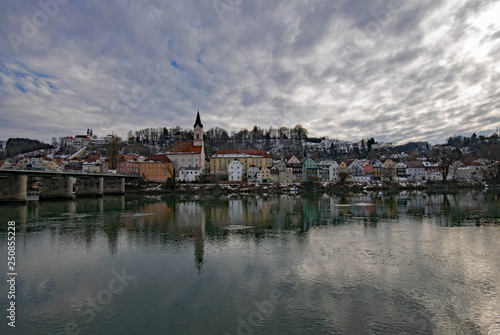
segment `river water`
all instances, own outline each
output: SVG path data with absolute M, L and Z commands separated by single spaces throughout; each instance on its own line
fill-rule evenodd
M 16 221 L 16 328 L 7 327 L 8 283 L 0 280 L 0 305 L 3 312 L 1 334 L 343 334 L 500 334 L 500 199 L 498 195 L 470 192 L 449 195 L 414 192 L 395 195 L 382 195 L 254 198 L 234 196 L 223 199 L 184 199 L 172 197 L 123 196 L 67 201 L 30 202 L 26 205 L 1 206 L 0 254 L 4 260 L 3 272 L 7 274 L 7 221 Z

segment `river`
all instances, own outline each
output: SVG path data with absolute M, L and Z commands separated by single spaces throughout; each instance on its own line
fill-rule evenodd
M 494 193 L 468 192 L 453 194 L 430 194 L 419 192 L 408 192 L 397 195 L 361 194 L 357 196 L 269 197 L 184 198 L 153 196 L 127 196 L 79 199 L 68 201 L 29 202 L 25 205 L 0 206 L 0 216 L 4 222 L 0 231 L 0 255 L 7 255 L 7 221 L 16 221 L 16 237 L 15 330 L 7 325 L 9 282 L 0 281 L 3 334 L 372 334 L 500 334 L 500 198 Z M 7 256 L 2 256 L 6 275 Z

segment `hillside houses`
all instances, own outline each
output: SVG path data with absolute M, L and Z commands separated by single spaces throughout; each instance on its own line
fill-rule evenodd
M 200 180 L 282 183 L 289 183 L 311 181 L 327 183 L 350 181 L 362 183 L 373 181 L 423 181 L 443 179 L 442 170 L 435 156 L 429 156 L 423 146 L 403 145 L 396 147 L 389 143 L 379 144 L 372 139 L 353 142 L 308 137 L 304 134 L 275 132 L 273 136 L 262 137 L 257 130 L 244 136 L 243 131 L 238 141 L 229 142 L 222 140 L 230 137 L 220 128 L 213 128 L 205 133 L 199 112 L 197 112 L 193 129 L 163 128 L 161 133 L 148 137 L 146 133 L 136 132 L 136 136 L 128 135 L 128 140 L 117 143 L 115 134 L 102 142 L 108 146 L 86 146 L 98 140 L 90 128 L 86 134 L 63 138 L 65 145 L 72 146 L 56 153 L 61 156 L 53 157 L 54 151 L 40 151 L 16 156 L 3 161 L 0 168 L 25 169 L 55 171 L 67 170 L 84 173 L 114 173 L 124 175 L 142 176 L 146 181 L 164 182 L 170 178 L 191 183 Z M 468 155 L 467 159 L 456 160 L 450 168 L 447 179 L 480 180 L 495 173 L 496 162 L 492 160 L 480 161 Z M 271 145 L 273 141 L 293 141 L 293 148 L 282 145 Z M 116 149 L 112 151 L 112 157 L 106 157 L 106 153 L 116 144 Z M 207 157 L 205 151 L 205 138 L 207 142 Z M 435 161 L 424 158 L 425 154 Z M 367 156 L 371 159 L 359 159 Z

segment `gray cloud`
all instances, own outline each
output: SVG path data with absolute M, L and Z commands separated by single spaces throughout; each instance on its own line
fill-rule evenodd
M 424 140 L 439 142 L 458 131 L 488 133 L 496 128 L 500 119 L 499 96 L 498 37 L 500 27 L 494 15 L 487 15 L 500 8 L 495 1 L 384 1 L 257 1 L 225 2 L 228 10 L 222 13 L 214 8 L 211 2 L 191 0 L 176 4 L 150 0 L 110 2 L 88 1 L 59 5 L 58 12 L 15 50 L 8 36 L 13 33 L 22 36 L 23 17 L 33 20 L 33 15 L 42 10 L 38 3 L 25 1 L 3 3 L 0 19 L 0 138 L 23 136 L 49 140 L 51 136 L 71 135 L 92 127 L 100 136 L 113 131 L 124 136 L 127 131 L 152 126 L 192 126 L 195 111 L 200 109 L 206 127 L 224 127 L 230 131 L 256 124 L 263 127 L 302 124 L 308 128 L 311 135 L 351 140 L 369 136 L 391 141 Z

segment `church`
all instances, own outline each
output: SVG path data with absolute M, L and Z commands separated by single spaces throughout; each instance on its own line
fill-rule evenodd
M 203 125 L 201 122 L 200 114 L 198 110 L 194 127 L 194 135 L 192 141 L 187 141 L 179 142 L 171 148 L 164 149 L 164 152 L 168 157 L 174 163 L 176 171 L 181 172 L 184 174 L 188 171 L 198 175 L 204 173 L 205 169 L 205 154 L 203 136 Z

